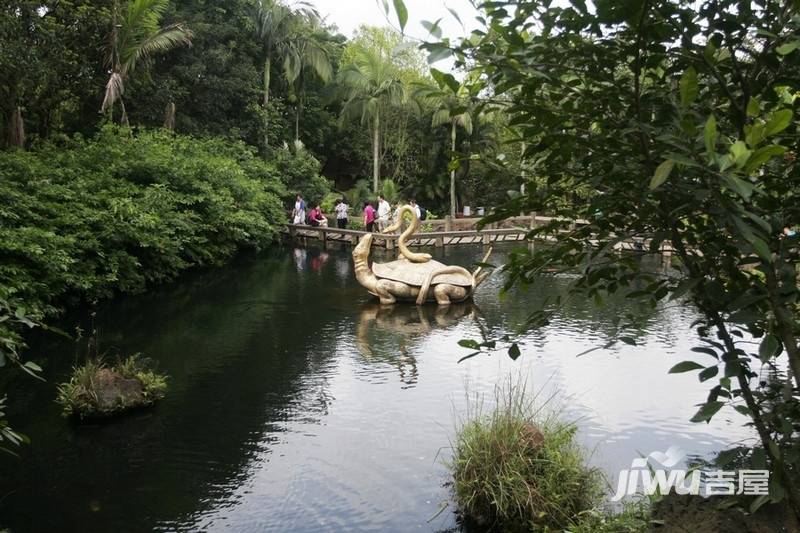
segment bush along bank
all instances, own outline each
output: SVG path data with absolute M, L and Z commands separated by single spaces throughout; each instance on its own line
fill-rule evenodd
M 159 132 L 144 132 L 132 136 L 129 131 L 107 126 L 92 141 L 74 137 L 59 144 L 47 143 L 30 152 L 0 152 L 0 284 L 6 293 L 3 297 L 37 313 L 51 313 L 65 297 L 105 298 L 117 292 L 139 292 L 150 283 L 173 279 L 182 271 L 193 266 L 220 264 L 243 247 L 262 248 L 276 238 L 277 226 L 285 217 L 280 198 L 287 193 L 274 165 L 264 161 L 245 145 L 218 140 L 201 140 Z
M 487 414 L 480 408 L 464 420 L 458 429 L 449 466 L 453 474 L 453 493 L 460 512 L 465 520 L 487 530 L 498 531 L 552 531 L 597 532 L 646 531 L 649 524 L 647 508 L 642 505 L 629 505 L 620 513 L 610 513 L 602 508 L 607 486 L 602 473 L 588 465 L 587 454 L 576 441 L 577 426 L 560 419 L 547 401 L 539 405 L 536 397 L 528 397 L 524 384 L 510 383 L 496 392 L 497 407 Z
M 319 162 L 302 150 L 284 150 L 265 161 L 250 146 L 221 139 L 198 139 L 161 130 L 148 131 L 106 126 L 94 138 L 70 137 L 39 144 L 29 151 L 13 150 L 0 152 L 0 316 L 0 361 L 17 360 L 24 343 L 19 333 L 59 312 L 66 305 L 100 300 L 116 294 L 141 292 L 151 284 L 172 280 L 191 267 L 220 265 L 242 249 L 262 249 L 277 239 L 279 225 L 287 220 L 283 202 L 290 194 L 287 185 L 299 190 L 304 180 L 323 191 L 328 182 L 319 175 Z M 25 369 L 35 371 L 35 365 Z

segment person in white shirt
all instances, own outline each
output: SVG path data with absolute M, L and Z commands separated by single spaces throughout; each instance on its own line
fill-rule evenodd
M 337 227 L 341 229 L 346 229 L 348 222 L 348 216 L 349 206 L 346 204 L 344 199 L 340 199 L 334 209 L 336 214 L 337 223 Z
M 381 231 L 389 225 L 389 218 L 391 211 L 391 206 L 385 199 L 382 195 L 378 195 L 378 202 L 377 219 L 379 231 Z
M 413 199 L 410 200 L 410 205 L 412 206 L 417 217 L 417 219 L 421 219 L 421 212 L 420 207 L 415 203 L 417 202 Z
M 292 212 L 293 220 L 293 224 L 305 224 L 305 213 L 306 205 L 301 195 L 299 193 L 296 197 L 296 200 L 294 208 Z

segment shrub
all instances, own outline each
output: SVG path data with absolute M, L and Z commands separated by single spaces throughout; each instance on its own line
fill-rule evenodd
M 497 392 L 498 407 L 489 414 L 478 413 L 464 421 L 457 434 L 450 466 L 453 472 L 455 497 L 460 509 L 467 517 L 484 525 L 491 525 L 505 531 L 526 531 L 551 528 L 561 530 L 575 521 L 579 514 L 595 508 L 603 493 L 603 480 L 599 471 L 587 465 L 584 452 L 575 440 L 576 425 L 561 421 L 552 413 L 534 405 L 536 398 L 527 399 L 524 386 L 509 384 L 507 388 Z
M 0 286 L 5 287 L 7 295 L 34 313 L 57 311 L 65 296 L 76 295 L 92 299 L 105 298 L 117 292 L 141 292 L 149 284 L 172 279 L 185 269 L 196 266 L 220 264 L 242 248 L 263 248 L 277 237 L 277 225 L 286 219 L 280 199 L 286 192 L 274 163 L 265 162 L 244 144 L 220 140 L 201 140 L 154 130 L 131 135 L 129 130 L 106 126 L 94 139 L 71 138 L 59 145 L 45 143 L 30 151 L 0 152 L 0 242 Z
M 289 200 L 300 194 L 305 198 L 307 206 L 322 202 L 331 191 L 331 182 L 320 175 L 321 169 L 320 162 L 309 152 L 301 146 L 296 146 L 291 149 L 287 147 L 275 151 L 275 162 L 278 174 L 287 191 L 285 198 Z
M 122 360 L 113 366 L 107 366 L 102 360 L 92 359 L 82 366 L 74 368 L 70 380 L 60 385 L 58 389 L 57 403 L 61 405 L 65 416 L 75 415 L 81 418 L 107 416 L 135 408 L 151 405 L 165 395 L 167 389 L 166 376 L 149 370 L 138 354 Z M 133 387 L 121 385 L 128 385 L 134 380 Z

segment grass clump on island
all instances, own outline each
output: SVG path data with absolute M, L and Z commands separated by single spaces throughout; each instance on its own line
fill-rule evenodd
M 647 521 L 639 521 L 633 514 L 611 515 L 600 510 L 605 489 L 605 479 L 599 470 L 588 465 L 586 452 L 576 441 L 577 425 L 561 420 L 549 405 L 550 399 L 539 405 L 537 396 L 528 396 L 524 383 L 510 382 L 496 391 L 497 407 L 489 413 L 485 412 L 482 404 L 462 422 L 455 439 L 453 457 L 449 464 L 454 476 L 453 488 L 456 501 L 464 518 L 488 529 L 502 531 L 611 531 L 618 526 L 624 527 L 620 531 L 643 531 Z
M 115 365 L 109 365 L 101 359 L 90 359 L 83 365 L 74 368 L 70 380 L 59 386 L 57 401 L 63 407 L 64 416 L 77 416 L 81 418 L 105 417 L 121 413 L 132 409 L 151 405 L 164 397 L 167 389 L 167 376 L 151 370 L 144 359 L 137 354 L 118 361 Z

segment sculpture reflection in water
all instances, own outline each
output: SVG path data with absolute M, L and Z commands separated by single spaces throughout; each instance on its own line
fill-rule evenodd
M 370 267 L 369 258 L 373 236 L 370 232 L 362 236 L 352 253 L 357 281 L 372 294 L 378 297 L 381 304 L 390 305 L 399 300 L 406 301 L 416 301 L 417 306 L 434 299 L 441 306 L 464 301 L 471 298 L 477 287 L 490 275 L 479 266 L 473 273 L 458 265 L 445 265 L 432 259 L 429 254 L 412 252 L 407 248 L 406 240 L 418 230 L 420 223 L 412 206 L 404 205 L 398 211 L 397 221 L 392 226 L 385 229 L 383 233 L 390 233 L 400 229 L 405 214 L 411 215 L 411 223 L 396 240 L 400 255 L 397 260 L 386 263 L 373 263 Z M 491 253 L 491 247 L 481 262 L 485 263 Z
M 417 381 L 417 364 L 414 347 L 435 330 L 444 330 L 454 326 L 465 317 L 475 317 L 478 308 L 470 301 L 446 306 L 386 306 L 375 303 L 365 305 L 361 310 L 356 329 L 356 343 L 358 350 L 365 360 L 371 363 L 385 363 L 398 368 L 401 381 L 407 386 L 413 386 Z

